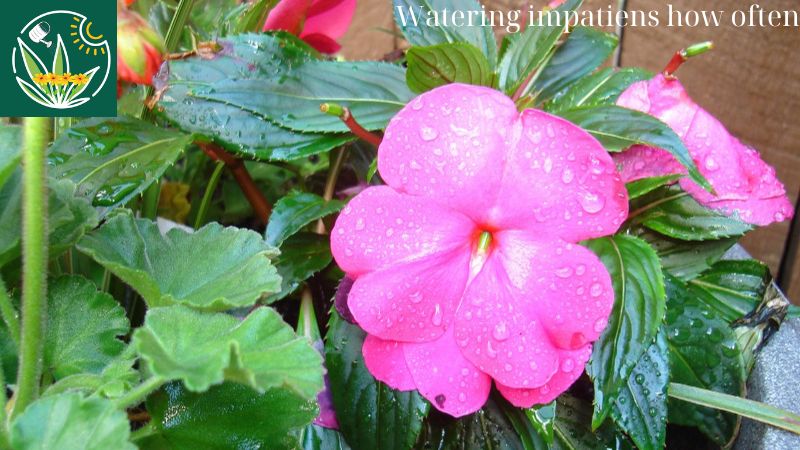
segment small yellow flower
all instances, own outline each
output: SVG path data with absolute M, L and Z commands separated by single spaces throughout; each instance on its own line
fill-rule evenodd
M 34 82 L 37 84 L 45 84 L 48 82 L 46 78 L 45 74 L 39 73 L 34 76 Z
M 69 83 L 69 81 L 68 77 L 62 74 L 63 75 L 56 75 L 54 76 L 54 80 L 51 82 L 55 85 L 65 85 Z
M 56 75 L 52 73 L 48 73 L 43 75 L 43 79 L 45 83 L 54 83 L 54 81 L 56 77 Z
M 82 85 L 87 83 L 88 79 L 85 75 L 81 73 L 81 74 L 72 75 L 69 79 L 70 82 L 75 84 L 78 85 Z

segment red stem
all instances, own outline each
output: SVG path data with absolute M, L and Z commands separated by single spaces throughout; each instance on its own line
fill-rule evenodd
M 663 75 L 669 78 L 673 78 L 675 73 L 681 66 L 684 63 L 688 60 L 684 50 L 680 50 L 675 53 L 672 58 L 669 62 L 665 67 L 663 71 Z
M 378 135 L 367 130 L 358 123 L 352 115 L 349 108 L 334 104 L 325 103 L 320 106 L 320 110 L 325 113 L 338 116 L 354 135 L 376 147 L 380 145 L 382 138 Z

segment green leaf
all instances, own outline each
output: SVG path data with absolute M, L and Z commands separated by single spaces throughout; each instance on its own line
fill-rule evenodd
M 125 412 L 116 409 L 110 401 L 98 397 L 84 398 L 79 394 L 70 393 L 39 399 L 27 407 L 10 425 L 10 438 L 12 446 L 15 450 L 106 450 L 110 449 L 135 450 L 135 446 L 128 441 L 130 433 L 129 425 Z
M 56 46 L 54 58 L 53 60 L 51 73 L 56 74 L 70 73 L 69 56 L 66 51 L 63 41 L 59 34 L 56 39 Z
M 184 304 L 195 308 L 216 311 L 252 305 L 263 296 L 280 291 L 280 279 L 269 258 L 275 256 L 276 250 L 264 242 L 258 234 L 252 231 L 211 223 L 192 233 L 173 228 L 163 237 L 154 221 L 143 219 L 135 219 L 129 214 L 120 214 L 110 219 L 102 226 L 82 239 L 77 247 L 132 287 L 141 295 L 150 307 Z
M 646 227 L 662 234 L 679 240 L 694 241 L 717 240 L 730 237 L 738 237 L 750 231 L 753 227 L 734 216 L 727 216 L 701 205 L 688 194 L 676 186 L 657 189 L 635 200 L 631 205 L 630 221 L 635 224 L 641 223 Z
M 537 78 L 532 90 L 535 94 L 537 103 L 541 104 L 549 100 L 581 78 L 598 68 L 611 54 L 617 46 L 619 40 L 615 34 L 603 32 L 592 28 L 579 26 L 572 30 L 563 44 L 558 48 L 542 70 L 542 72 Z
M 284 33 L 260 35 L 244 35 L 218 40 L 223 50 L 215 54 L 209 59 L 197 56 L 169 62 L 169 79 L 158 104 L 160 112 L 170 121 L 182 129 L 212 139 L 229 150 L 238 154 L 264 160 L 293 160 L 324 152 L 353 140 L 350 135 L 300 133 L 284 128 L 262 116 L 233 105 L 199 98 L 193 95 L 195 89 L 205 88 L 220 80 L 252 77 L 257 80 L 266 77 L 278 79 L 285 77 L 289 68 L 311 57 Z
M 237 15 L 233 31 L 234 33 L 253 32 L 260 32 L 264 25 L 266 19 L 269 13 L 279 0 L 257 0 L 246 4 L 246 9 Z
M 329 239 L 327 235 L 320 235 L 313 233 L 299 233 L 286 240 L 281 246 L 281 254 L 276 258 L 275 263 L 278 274 L 281 278 L 281 290 L 267 298 L 266 303 L 271 303 L 286 297 L 297 289 L 301 283 L 326 267 L 331 263 L 332 258 Z
M 94 118 L 88 119 L 71 128 L 56 139 L 48 153 L 49 175 L 59 179 L 71 179 L 77 186 L 78 195 L 88 198 L 94 205 L 109 208 L 127 203 L 161 177 L 166 169 L 173 164 L 192 140 L 192 136 L 161 128 L 133 118 L 120 117 L 116 118 Z
M 669 366 L 667 345 L 664 333 L 659 331 L 655 340 L 646 351 L 634 368 L 625 384 L 615 399 L 611 410 L 611 414 L 614 421 L 633 441 L 640 450 L 662 450 L 665 444 L 667 415 L 667 387 L 669 383 Z
M 79 391 L 87 395 L 97 394 L 107 398 L 117 398 L 132 389 L 140 380 L 139 372 L 133 367 L 137 359 L 133 347 L 127 345 L 122 353 L 113 359 L 98 373 L 80 373 L 64 377 L 48 387 L 42 395 L 47 396 L 55 395 L 69 391 Z
M 604 426 L 593 431 L 591 426 L 592 416 L 592 409 L 591 405 L 568 394 L 563 394 L 557 398 L 556 419 L 554 424 L 555 440 L 553 448 L 557 450 L 601 450 L 614 449 L 625 450 L 634 448 L 621 433 L 615 433 L 613 427 Z
M 331 392 L 341 432 L 349 445 L 356 449 L 406 449 L 412 447 L 421 431 L 423 422 L 429 410 L 429 405 L 416 391 L 400 392 L 392 389 L 375 379 L 368 371 L 364 363 L 361 351 L 365 335 L 361 329 L 342 320 L 336 313 L 332 311 L 326 342 L 325 353 Z
M 672 184 L 683 177 L 679 174 L 669 175 L 645 178 L 626 183 L 626 187 L 629 200 L 634 200 L 659 188 L 666 185 Z
M 615 104 L 622 92 L 635 82 L 649 79 L 653 76 L 650 72 L 637 68 L 624 68 L 620 69 L 606 68 L 587 76 L 577 81 L 565 92 L 556 96 L 545 105 L 545 111 L 556 113 L 581 107 L 590 107 Z
M 700 173 L 681 139 L 668 125 L 656 118 L 641 112 L 612 105 L 585 107 L 559 112 L 559 115 L 583 128 L 594 136 L 611 152 L 616 152 L 624 150 L 634 145 L 644 145 L 664 149 L 674 156 L 687 170 L 690 178 L 704 188 L 711 189 L 709 182 Z
M 554 424 L 556 416 L 557 402 L 555 401 L 545 405 L 535 406 L 524 411 L 528 419 L 548 446 L 552 446 L 554 443 Z
M 736 243 L 737 238 L 731 238 L 693 242 L 684 241 L 671 238 L 652 231 L 644 230 L 638 236 L 648 242 L 657 252 L 661 260 L 662 268 L 680 279 L 685 280 L 693 278 L 710 267 L 724 256 L 727 251 Z
M 243 320 L 226 314 L 201 312 L 180 305 L 149 310 L 143 326 L 134 332 L 132 342 L 151 374 L 165 380 L 182 380 L 187 389 L 198 392 L 227 380 L 245 384 L 260 392 L 273 388 L 287 388 L 307 399 L 313 399 L 323 386 L 322 379 L 323 372 L 320 355 L 304 338 L 298 337 L 276 311 L 266 307 L 257 308 Z
M 45 331 L 43 365 L 43 371 L 50 374 L 57 380 L 71 375 L 83 373 L 100 373 L 108 363 L 121 354 L 126 345 L 116 337 L 128 334 L 130 326 L 124 310 L 110 295 L 97 290 L 93 283 L 86 279 L 78 276 L 63 276 L 49 283 L 47 306 L 47 326 Z
M 586 369 L 595 384 L 595 407 L 592 428 L 598 428 L 610 411 L 613 400 L 628 379 L 634 367 L 656 336 L 665 311 L 665 295 L 663 278 L 659 260 L 654 250 L 643 240 L 627 235 L 618 235 L 611 237 L 588 241 L 587 246 L 596 253 L 608 270 L 614 287 L 615 301 L 604 332 L 594 344 L 591 362 Z
M 98 221 L 96 213 L 87 200 L 75 196 L 75 185 L 69 180 L 48 179 L 48 206 L 49 246 L 49 257 L 54 258 L 59 256 L 81 238 L 84 233 L 97 226 Z M 6 184 L 0 187 L 0 267 L 20 257 L 21 232 L 22 222 L 21 213 L 22 189 L 22 171 L 18 168 L 9 178 Z
M 266 242 L 278 248 L 284 240 L 297 232 L 307 225 L 317 220 L 337 212 L 343 208 L 345 203 L 338 200 L 327 201 L 316 194 L 296 191 L 288 194 L 276 202 L 268 223 L 265 234 Z
M 744 396 L 746 379 L 742 355 L 738 348 L 735 334 L 724 320 L 715 316 L 709 308 L 698 300 L 683 282 L 671 276 L 666 276 L 668 303 L 666 322 L 671 377 L 670 381 L 737 396 Z M 713 409 L 676 400 L 669 399 L 669 421 L 676 424 L 696 427 L 718 444 L 724 447 L 735 437 L 740 417 Z
M 407 69 L 406 80 L 410 89 L 419 93 L 425 92 L 437 87 L 452 83 L 460 83 L 484 86 L 492 86 L 494 82 L 494 75 L 486 58 L 477 48 L 467 43 L 460 42 L 456 43 L 448 43 L 425 47 L 411 47 L 406 54 Z
M 147 401 L 147 410 L 152 415 L 158 434 L 155 438 L 163 441 L 163 449 L 189 449 L 194 448 L 208 450 L 251 449 L 297 449 L 300 429 L 312 421 L 318 412 L 315 402 L 305 400 L 287 389 L 270 389 L 261 395 L 244 386 L 233 383 L 225 383 L 200 394 L 190 392 L 178 382 L 169 384 L 149 397 Z M 147 440 L 141 448 L 154 448 Z
M 726 260 L 715 263 L 710 269 L 688 282 L 693 291 L 698 288 L 710 295 L 704 297 L 706 305 L 710 307 L 721 317 L 730 322 L 739 319 L 753 310 L 761 302 L 772 279 L 769 269 L 765 264 L 755 260 Z
M 456 11 L 463 11 L 465 16 L 473 13 L 482 11 L 482 5 L 476 0 L 425 0 L 421 2 L 413 0 L 393 0 L 393 8 L 395 23 L 406 39 L 413 46 L 428 46 L 446 43 L 464 42 L 472 45 L 480 50 L 489 62 L 492 67 L 497 63 L 497 44 L 494 36 L 494 32 L 491 26 L 481 26 L 480 22 L 471 25 L 467 24 L 460 26 L 450 23 L 430 26 L 426 20 L 429 14 L 433 13 L 440 14 L 444 8 L 451 12 Z
M 312 424 L 309 424 L 303 431 L 300 439 L 301 443 L 300 447 L 304 450 L 350 450 L 341 433 L 336 430 Z
M 5 125 L 7 126 L 0 126 L 0 189 L 11 175 L 18 166 L 22 155 L 21 151 L 22 145 L 22 129 L 18 126 Z
M 540 69 L 543 64 L 551 57 L 558 40 L 567 29 L 568 21 L 563 19 L 565 12 L 576 10 L 582 4 L 582 0 L 567 0 L 564 4 L 544 15 L 541 23 L 532 24 L 514 38 L 507 47 L 498 65 L 499 87 L 511 95 L 526 79 L 533 72 Z

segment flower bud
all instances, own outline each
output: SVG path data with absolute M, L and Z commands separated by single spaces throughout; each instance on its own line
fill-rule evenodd
M 117 47 L 118 52 L 117 59 L 118 81 L 139 84 L 150 84 L 153 76 L 158 70 L 162 62 L 162 55 L 165 51 L 163 41 L 157 32 L 153 30 L 145 20 L 135 12 L 123 8 L 118 10 L 117 25 L 118 40 Z

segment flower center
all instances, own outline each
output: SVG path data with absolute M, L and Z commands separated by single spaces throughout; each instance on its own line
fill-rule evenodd
M 493 238 L 491 232 L 483 230 L 480 233 L 477 238 L 476 244 L 470 262 L 470 274 L 469 279 L 472 280 L 480 271 L 483 267 L 489 255 L 491 248 Z

